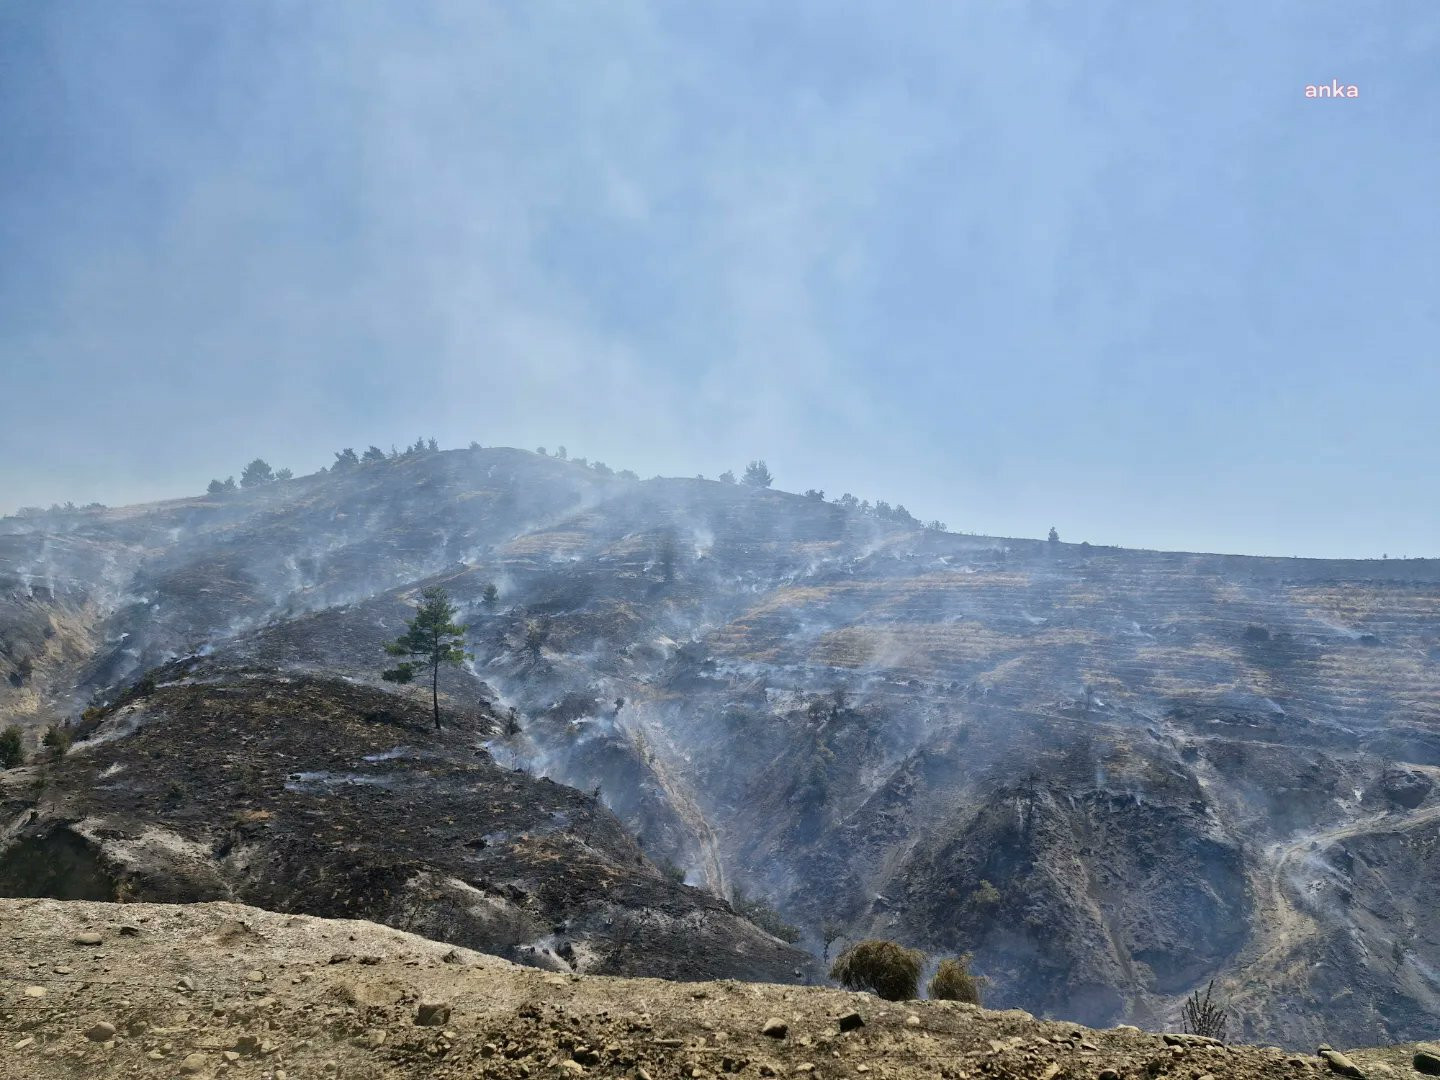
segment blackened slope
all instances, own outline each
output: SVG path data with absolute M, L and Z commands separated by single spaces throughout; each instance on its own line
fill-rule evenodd
M 581 792 L 496 766 L 476 745 L 476 729 L 427 732 L 424 710 L 378 690 L 320 678 L 271 679 L 259 672 L 223 671 L 191 663 L 167 670 L 158 689 L 111 710 L 91 740 L 51 767 L 32 810 L 24 810 L 0 860 L 0 892 L 53 891 L 52 876 L 27 875 L 39 852 L 73 852 L 79 837 L 90 845 L 89 879 L 111 880 L 124 898 L 178 901 L 229 898 L 281 911 L 369 918 L 515 959 L 557 967 L 670 977 L 790 979 L 809 959 L 737 918 L 722 900 L 672 882 L 654 868 L 609 812 Z M 25 799 L 31 778 L 13 772 L 7 806 Z

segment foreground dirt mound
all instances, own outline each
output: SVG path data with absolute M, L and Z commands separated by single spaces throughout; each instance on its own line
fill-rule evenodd
M 893 1003 L 839 990 L 730 982 L 691 983 L 551 974 L 365 922 L 284 915 L 227 903 L 167 905 L 0 899 L 0 1076 L 18 1078 L 153 1076 L 292 1078 L 627 1076 L 641 1080 L 733 1074 L 744 1077 L 1006 1078 L 1292 1078 L 1326 1072 L 1322 1059 L 1122 1029 L 1099 1031 L 948 1002 Z

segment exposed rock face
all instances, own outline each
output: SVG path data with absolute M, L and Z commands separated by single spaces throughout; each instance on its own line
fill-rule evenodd
M 1433 788 L 1433 781 L 1420 771 L 1392 767 L 1385 770 L 1380 779 L 1380 784 L 1385 798 L 1395 805 L 1406 810 L 1416 810 L 1429 796 Z
M 438 919 L 556 970 L 596 963 L 581 935 L 544 943 L 513 924 L 515 900 L 490 889 L 483 904 L 449 884 L 494 855 L 429 850 L 398 870 L 396 852 L 444 828 L 452 810 L 433 799 L 410 805 L 371 779 L 399 771 L 443 787 L 482 742 L 502 773 L 518 764 L 599 797 L 649 855 L 717 893 L 739 886 L 767 898 L 814 943 L 822 921 L 841 919 L 848 937 L 891 936 L 935 950 L 972 950 L 992 1001 L 1090 1021 L 1175 1022 L 1179 1001 L 1214 977 L 1242 1034 L 1303 1047 L 1323 1035 L 1359 1045 L 1427 1035 L 1440 1017 L 1440 942 L 1423 899 L 1440 893 L 1440 862 L 1431 857 L 1440 739 L 1440 562 L 1291 560 L 1176 554 L 930 533 L 900 528 L 814 499 L 698 481 L 625 482 L 521 451 L 485 450 L 413 458 L 241 493 L 67 519 L 0 523 L 0 567 L 14 618 L 0 624 L 0 658 L 35 656 L 21 687 L 0 682 L 0 712 L 37 729 L 173 656 L 213 650 L 210 689 L 173 687 L 113 710 L 95 733 L 116 736 L 57 768 L 38 806 L 25 781 L 7 782 L 0 841 L 11 878 L 50 895 L 98 896 L 142 878 L 150 896 L 240 895 L 280 906 L 315 892 L 306 865 L 326 864 L 337 912 L 347 896 L 440 894 Z M 372 682 L 421 585 L 442 584 L 463 607 L 476 664 L 441 681 L 454 730 L 437 743 L 445 763 L 355 762 L 396 747 L 351 724 L 326 729 L 334 755 L 293 747 L 279 724 L 250 729 L 223 699 L 255 684 L 286 698 L 311 675 Z M 268 822 L 186 821 L 188 761 L 168 746 L 209 761 L 206 783 L 273 817 Z M 144 836 L 121 791 L 139 776 L 160 788 L 178 783 L 175 834 L 211 854 Z M 560 893 L 544 915 L 567 921 L 615 886 L 604 876 L 593 889 Z M 348 824 L 353 850 L 324 843 L 333 806 Z M 128 816 L 130 833 L 106 839 L 90 820 Z M 240 790 L 250 762 L 266 776 L 260 797 Z M 36 651 L 48 618 L 69 644 Z M 288 777 L 310 772 L 368 778 L 335 784 Z M 642 928 L 620 919 L 607 932 L 632 941 Z M 574 867 L 585 877 L 584 837 L 575 833 Z M 373 915 L 401 920 L 401 900 Z M 204 745 L 175 733 L 194 723 Z
M 1245 941 L 1252 910 L 1239 847 L 1186 805 L 1165 805 L 1162 787 L 1144 801 L 1117 794 L 1067 793 L 1062 784 L 1031 784 L 999 790 L 933 849 L 921 848 L 903 864 L 892 887 L 905 937 L 955 952 L 978 947 L 987 958 L 989 972 L 1007 986 L 1007 997 L 1025 1001 L 1044 1013 L 1071 1016 L 1082 1022 L 1108 1023 L 1124 1009 L 1123 989 L 1146 984 L 1160 994 L 1177 994 L 1233 958 Z

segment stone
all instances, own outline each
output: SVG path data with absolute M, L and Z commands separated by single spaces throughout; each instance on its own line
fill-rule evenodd
M 1440 1055 L 1426 1051 L 1419 1051 L 1414 1054 L 1412 1063 L 1415 1070 L 1428 1075 L 1440 1075 Z
M 43 998 L 48 992 L 45 987 L 36 985 L 27 986 L 23 992 L 25 997 L 34 998 Z
M 116 1034 L 116 1027 L 111 1023 L 102 1021 L 87 1029 L 85 1033 L 86 1037 L 92 1041 L 99 1042 L 104 1042 L 114 1038 Z
M 781 1039 L 785 1038 L 788 1032 L 788 1025 L 783 1021 L 778 1018 L 773 1017 L 766 1020 L 761 1029 L 761 1033 L 768 1037 L 776 1039 Z
M 837 1024 L 841 1032 L 846 1032 L 860 1028 L 864 1025 L 864 1021 L 861 1015 L 858 1011 L 853 1011 L 840 1016 L 837 1020 Z
M 85 946 L 98 946 L 102 944 L 103 938 L 99 933 L 93 932 L 83 932 L 78 934 L 72 939 L 74 944 Z
M 415 1023 L 420 1026 L 442 1027 L 450 1021 L 451 1007 L 447 1003 L 435 1001 L 422 1001 L 418 1007 Z
M 498 1051 L 498 1046 L 492 1042 L 485 1042 L 481 1048 L 481 1057 L 493 1057 Z
M 381 1028 L 375 1028 L 368 1030 L 356 1040 L 357 1044 L 368 1049 L 378 1049 L 384 1045 L 388 1038 L 388 1030 Z
M 918 1015 L 911 1014 L 906 1017 L 904 1022 L 907 1027 L 918 1027 L 921 1025 L 921 1021 Z
M 192 976 L 188 975 L 181 975 L 176 982 L 176 988 L 185 992 L 193 992 L 196 988 L 196 983 Z
M 180 1069 L 182 1073 L 189 1074 L 199 1073 L 205 1069 L 207 1060 L 205 1055 L 199 1052 L 195 1052 L 186 1056 L 180 1063 Z
M 578 1076 L 582 1075 L 586 1072 L 585 1067 L 578 1062 L 572 1059 L 566 1058 L 559 1062 L 559 1069 L 563 1074 L 573 1076 Z
M 222 1051 L 222 1057 L 228 1062 L 233 1063 L 239 1061 L 241 1056 L 238 1052 L 232 1050 Z
M 1188 1033 L 1166 1033 L 1161 1036 L 1165 1043 L 1172 1046 L 1218 1046 L 1223 1045 L 1220 1040 L 1205 1036 Z
M 634 1080 L 653 1080 L 652 1076 L 645 1068 L 636 1068 L 634 1076 Z
M 17 1051 L 26 1049 L 35 1044 L 35 1039 L 32 1037 L 26 1037 L 13 1044 L 12 1049 Z
M 1324 1059 L 1331 1070 L 1345 1076 L 1357 1078 L 1363 1078 L 1365 1074 L 1344 1054 L 1334 1050 L 1327 1049 L 1320 1052 L 1320 1056 Z
M 264 982 L 266 978 L 265 973 L 257 968 L 246 972 L 245 979 L 250 982 L 257 983 Z
M 1120 1080 L 1119 1073 L 1113 1069 L 1104 1069 L 1099 1072 L 1096 1080 Z
M 1039 1075 L 1038 1080 L 1055 1080 L 1061 1071 L 1061 1066 L 1056 1062 L 1048 1062 L 1046 1067 Z
M 1412 810 L 1418 808 L 1430 794 L 1433 785 L 1429 778 L 1417 772 L 1393 766 L 1386 769 L 1381 778 L 1381 785 L 1387 799 L 1403 808 Z
M 124 924 L 118 927 L 118 931 L 121 936 L 132 937 L 139 936 L 141 932 L 140 928 L 132 924 Z
M 253 1055 L 259 1051 L 260 1044 L 260 1040 L 258 1036 L 253 1034 L 242 1034 L 237 1039 L 233 1049 L 240 1054 Z

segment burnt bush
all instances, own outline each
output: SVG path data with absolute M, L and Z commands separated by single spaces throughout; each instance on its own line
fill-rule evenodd
M 1184 1005 L 1182 1013 L 1185 1030 L 1189 1033 L 1225 1041 L 1228 1024 L 1228 1010 L 1223 1003 L 1213 998 L 1214 983 L 1212 979 L 1202 996 L 1198 990 L 1194 992 Z
M 933 999 L 959 1001 L 981 1005 L 981 988 L 985 979 L 972 974 L 969 969 L 971 957 L 968 953 L 958 957 L 942 959 L 928 986 L 928 996 Z
M 848 989 L 872 991 L 885 1000 L 898 1001 L 914 999 L 918 996 L 919 980 L 926 959 L 922 952 L 886 940 L 867 940 L 850 947 L 840 954 L 830 972 L 831 977 Z

